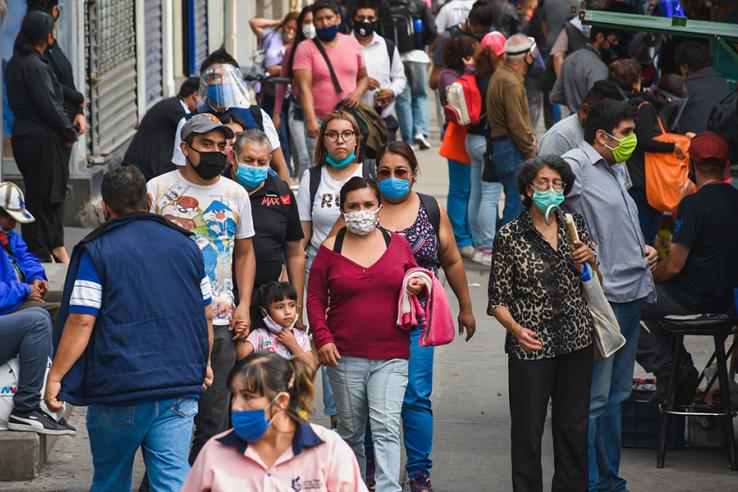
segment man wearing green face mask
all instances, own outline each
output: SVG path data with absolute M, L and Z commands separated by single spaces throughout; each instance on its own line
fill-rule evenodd
M 585 124 L 585 142 L 562 156 L 569 164 L 576 177 L 571 192 L 567 195 L 566 202 L 570 209 L 584 216 L 600 260 L 603 290 L 614 312 L 627 344 L 606 360 L 597 354 L 593 365 L 589 422 L 589 490 L 626 490 L 626 481 L 619 476 L 621 438 L 620 433 L 620 405 L 630 394 L 639 334 L 642 301 L 654 302 L 655 290 L 651 269 L 656 266 L 657 252 L 645 243 L 639 224 L 637 206 L 629 194 L 630 178 L 624 163 L 631 156 L 637 144 L 633 109 L 626 102 L 606 100 L 592 106 L 589 110 Z

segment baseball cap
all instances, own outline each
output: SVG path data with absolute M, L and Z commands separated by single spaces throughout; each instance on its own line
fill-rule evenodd
M 690 158 L 696 163 L 711 161 L 726 162 L 729 154 L 728 145 L 725 139 L 713 132 L 703 132 L 694 136 L 691 140 L 689 151 Z
M 191 117 L 183 126 L 180 133 L 181 140 L 185 140 L 191 133 L 200 134 L 207 133 L 217 129 L 223 131 L 225 137 L 229 139 L 234 137 L 233 131 L 227 126 L 222 123 L 215 115 L 208 113 L 200 113 Z
M 505 51 L 505 47 L 506 37 L 501 33 L 497 31 L 494 31 L 489 33 L 484 36 L 480 43 L 482 47 L 488 47 L 499 57 L 503 55 Z
M 18 186 L 11 182 L 2 182 L 0 185 L 0 207 L 6 211 L 10 216 L 18 222 L 24 224 L 34 222 L 36 218 L 26 210 L 24 196 L 22 192 Z

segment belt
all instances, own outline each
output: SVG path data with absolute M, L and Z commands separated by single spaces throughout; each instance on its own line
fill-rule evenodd
M 492 137 L 489 139 L 492 141 L 498 141 L 511 139 L 509 135 L 502 135 L 504 136 Z

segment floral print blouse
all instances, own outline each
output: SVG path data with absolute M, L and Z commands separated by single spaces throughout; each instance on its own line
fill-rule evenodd
M 559 220 L 558 237 L 558 247 L 555 251 L 535 227 L 530 213 L 526 212 L 500 229 L 494 240 L 493 255 L 488 291 L 488 314 L 498 307 L 507 307 L 515 321 L 520 325 L 537 333 L 542 346 L 540 350 L 525 352 L 509 332 L 506 337 L 505 350 L 511 357 L 526 360 L 545 359 L 567 354 L 586 348 L 592 343 L 594 322 L 583 294 L 580 276 L 571 257 L 573 246 L 568 236 L 565 223 Z M 582 216 L 574 213 L 575 224 L 582 242 L 594 250 L 593 245 Z

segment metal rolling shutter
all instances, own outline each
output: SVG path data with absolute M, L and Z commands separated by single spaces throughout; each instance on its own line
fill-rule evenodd
M 189 16 L 188 20 L 189 30 L 189 74 L 194 75 L 199 74 L 199 67 L 202 62 L 208 55 L 208 27 L 207 0 L 189 0 Z
M 88 140 L 90 153 L 95 156 L 104 156 L 110 153 L 119 145 L 126 141 L 134 132 L 138 121 L 135 18 L 134 2 L 129 0 L 107 0 L 87 3 L 85 28 L 87 63 L 89 78 L 89 106 L 90 132 Z
M 146 106 L 149 107 L 163 96 L 163 91 L 162 85 L 163 77 L 162 52 L 162 0 L 145 0 L 144 6 L 145 12 L 145 33 L 146 101 Z

